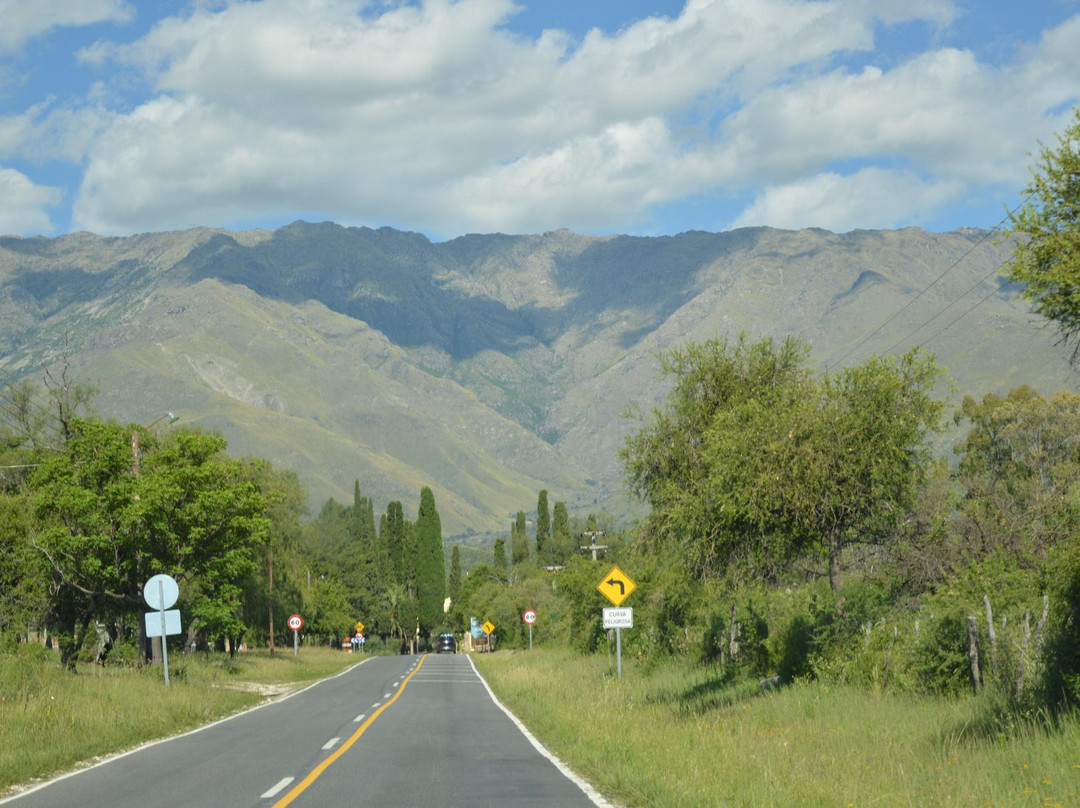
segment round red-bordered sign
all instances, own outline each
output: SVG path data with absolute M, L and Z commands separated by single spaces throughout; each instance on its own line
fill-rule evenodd
M 535 622 L 537 618 L 537 614 L 535 610 L 529 609 L 523 613 L 522 618 L 524 622 L 531 625 Z
M 303 624 L 302 616 L 294 614 L 289 617 L 287 623 L 289 628 L 296 631 L 302 628 Z

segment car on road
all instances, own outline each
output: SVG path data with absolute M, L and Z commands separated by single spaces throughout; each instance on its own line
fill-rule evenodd
M 436 644 L 436 653 L 457 653 L 457 643 L 456 639 L 452 633 L 439 634 Z

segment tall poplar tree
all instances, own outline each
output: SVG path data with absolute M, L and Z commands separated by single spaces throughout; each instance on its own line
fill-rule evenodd
M 553 557 L 550 532 L 550 514 L 548 502 L 548 494 L 547 490 L 540 490 L 538 497 L 536 531 L 536 556 L 539 564 L 550 564 Z

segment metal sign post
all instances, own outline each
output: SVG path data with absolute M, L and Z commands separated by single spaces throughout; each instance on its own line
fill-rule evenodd
M 621 680 L 622 667 L 621 662 L 621 628 L 633 628 L 632 608 L 603 608 L 603 628 L 608 629 L 614 628 L 616 633 L 617 657 L 617 676 Z
M 303 620 L 301 616 L 297 614 L 289 616 L 287 623 L 288 627 L 292 629 L 294 633 L 294 658 L 298 656 L 298 631 L 303 627 Z
M 533 646 L 533 636 L 532 627 L 537 618 L 537 614 L 535 610 L 529 609 L 523 613 L 522 618 L 529 628 L 529 649 L 532 650 Z
M 159 574 L 150 578 L 143 587 L 144 601 L 159 614 L 146 613 L 145 618 L 146 636 L 151 637 L 161 636 L 162 658 L 165 684 L 170 685 L 167 650 L 167 634 L 181 634 L 180 610 L 171 610 L 170 607 L 176 603 L 178 596 L 178 584 L 171 576 Z
M 636 588 L 636 584 L 621 570 L 616 566 L 598 583 L 597 588 L 615 607 L 619 607 L 623 602 Z M 621 680 L 622 667 L 621 662 L 621 627 L 632 628 L 632 608 L 604 608 L 603 613 L 603 627 L 607 629 L 614 628 L 616 633 L 617 667 L 617 677 Z

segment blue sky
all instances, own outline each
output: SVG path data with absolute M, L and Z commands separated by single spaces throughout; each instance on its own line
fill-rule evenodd
M 440 240 L 471 232 L 541 232 L 563 227 L 584 233 L 666 234 L 757 225 L 796 228 L 994 227 L 1019 199 L 1040 141 L 1049 143 L 1069 124 L 1080 97 L 1080 0 L 724 0 L 583 2 L 508 0 L 262 0 L 252 1 L 0 0 L 0 234 L 51 236 L 79 230 L 118 235 L 201 226 L 272 228 L 299 219 L 410 229 Z

